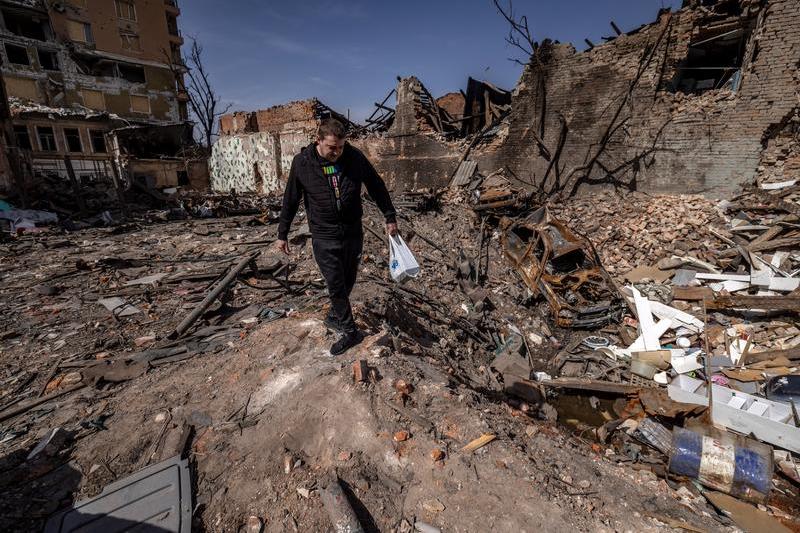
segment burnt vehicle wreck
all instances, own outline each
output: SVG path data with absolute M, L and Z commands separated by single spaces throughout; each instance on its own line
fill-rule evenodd
M 541 207 L 524 219 L 516 221 L 505 219 L 501 222 L 502 233 L 501 240 L 504 252 L 534 295 L 543 295 L 551 308 L 557 326 L 575 328 L 589 328 L 600 327 L 620 319 L 626 307 L 612 279 L 602 266 L 599 258 L 590 241 L 575 234 L 548 212 L 547 207 Z

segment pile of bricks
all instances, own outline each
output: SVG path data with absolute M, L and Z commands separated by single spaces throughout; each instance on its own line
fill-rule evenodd
M 659 260 L 674 254 L 683 256 L 688 255 L 704 261 L 715 263 L 715 252 L 723 244 L 709 229 L 727 236 L 727 224 L 715 201 L 696 195 L 671 196 L 634 193 L 623 196 L 610 191 L 599 191 L 587 196 L 572 199 L 563 204 L 552 206 L 551 211 L 573 229 L 587 236 L 595 245 L 606 269 L 614 276 L 618 278 L 637 266 L 655 265 Z

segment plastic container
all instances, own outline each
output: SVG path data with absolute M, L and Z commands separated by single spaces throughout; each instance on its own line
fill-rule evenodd
M 706 436 L 680 427 L 674 427 L 673 432 L 672 452 L 669 463 L 669 470 L 674 473 L 695 479 L 705 486 L 754 503 L 763 503 L 767 498 L 770 490 L 773 471 L 773 459 L 770 447 L 758 442 L 743 438 L 737 439 L 736 443 L 723 441 L 710 436 Z

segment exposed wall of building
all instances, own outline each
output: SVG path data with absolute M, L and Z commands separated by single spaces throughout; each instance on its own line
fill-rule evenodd
M 209 189 L 209 174 L 206 160 L 185 160 L 177 159 L 173 160 L 161 159 L 130 159 L 127 165 L 127 173 L 133 179 L 143 179 L 157 188 L 186 187 L 199 190 Z
M 266 194 L 281 188 L 280 143 L 277 135 L 266 132 L 230 136 L 221 136 L 214 145 L 209 160 L 210 183 L 212 190 L 219 191 L 256 192 Z
M 290 171 L 293 158 L 314 139 L 320 118 L 335 113 L 315 98 L 285 104 L 253 112 L 233 112 L 220 117 L 220 137 L 213 147 L 209 165 L 212 189 L 222 191 L 231 190 L 270 193 L 282 189 Z
M 563 180 L 574 170 L 573 179 L 582 176 L 581 167 L 597 153 L 605 135 L 608 141 L 591 172 L 591 180 L 604 180 L 611 172 L 617 180 L 634 183 L 639 190 L 658 192 L 698 192 L 723 197 L 756 175 L 764 134 L 797 108 L 800 13 L 796 0 L 770 0 L 763 9 L 757 9 L 759 2 L 741 2 L 740 13 L 727 17 L 706 9 L 685 9 L 661 16 L 656 23 L 579 54 L 567 44 L 540 48 L 539 61 L 531 63 L 524 72 L 514 98 L 507 142 L 494 153 L 483 153 L 479 160 L 482 166 L 495 167 L 507 164 L 516 172 L 541 180 L 549 163 L 541 157 L 535 139 L 538 134 L 553 153 L 558 143 L 562 116 L 568 130 L 559 166 Z M 704 91 L 686 89 L 687 75 L 699 71 L 698 79 L 688 79 L 699 88 L 708 71 L 684 69 L 690 64 L 690 44 L 716 39 L 739 31 L 742 41 L 739 87 L 733 79 L 720 89 Z
M 460 158 L 460 149 L 463 143 L 446 141 L 434 129 L 426 118 L 420 96 L 424 92 L 421 82 L 414 77 L 400 79 L 397 88 L 397 98 L 394 121 L 386 133 L 379 136 L 370 136 L 354 140 L 353 144 L 365 153 L 386 182 L 388 187 L 395 191 L 405 191 L 446 185 Z
M 62 117 L 56 121 L 45 113 L 39 117 L 17 118 L 12 120 L 16 143 L 21 148 L 30 151 L 34 168 L 41 173 L 57 174 L 66 178 L 67 172 L 65 157 L 69 154 L 76 176 L 83 179 L 95 179 L 108 176 L 110 172 L 110 158 L 105 138 L 108 126 L 107 122 L 101 120 L 95 121 L 87 120 L 83 117 Z
M 473 146 L 469 158 L 478 161 L 478 170 L 487 173 L 506 166 L 524 179 L 541 182 L 549 168 L 548 187 L 556 177 L 564 184 L 619 182 L 647 192 L 703 193 L 714 197 L 724 197 L 757 175 L 759 165 L 779 167 L 788 175 L 795 166 L 788 145 L 796 141 L 796 133 L 786 133 L 789 118 L 797 115 L 800 86 L 800 17 L 797 0 L 722 0 L 702 7 L 692 4 L 674 13 L 662 12 L 657 21 L 580 53 L 569 44 L 542 43 L 513 92 L 511 112 L 493 132 L 492 139 Z M 365 137 L 357 142 L 396 189 L 447 185 L 467 144 L 448 141 L 427 127 L 414 89 L 416 81 L 412 77 L 398 83 L 396 120 L 386 135 Z M 563 149 L 557 150 L 563 132 Z M 552 164 L 546 155 L 559 160 Z
M 3 72 L 10 97 L 55 107 L 74 108 L 82 107 L 111 113 L 134 120 L 150 122 L 174 122 L 186 119 L 186 93 L 178 88 L 182 83 L 181 65 L 171 68 L 170 61 L 180 61 L 180 46 L 183 41 L 177 29 L 170 30 L 168 19 L 174 20 L 179 11 L 162 0 L 77 0 L 70 2 L 52 3 L 47 9 L 42 2 L 24 2 L 1 0 L 0 7 L 3 22 L 0 26 L 0 54 L 3 60 Z M 33 21 L 39 25 L 21 30 L 16 23 L 20 20 Z

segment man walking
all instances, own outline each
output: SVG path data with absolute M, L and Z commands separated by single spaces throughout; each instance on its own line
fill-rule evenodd
M 312 237 L 313 254 L 326 283 L 332 307 L 325 320 L 326 325 L 340 332 L 341 336 L 330 348 L 331 355 L 339 355 L 360 342 L 363 337 L 355 325 L 349 298 L 355 282 L 363 245 L 361 190 L 362 183 L 385 217 L 387 234 L 392 235 L 397 233 L 396 213 L 385 185 L 367 158 L 357 149 L 345 142 L 346 133 L 343 124 L 335 119 L 329 118 L 322 121 L 319 127 L 316 141 L 303 149 L 293 160 L 284 195 L 278 230 L 277 248 L 288 255 L 290 252 L 287 240 L 290 226 L 302 197 Z

